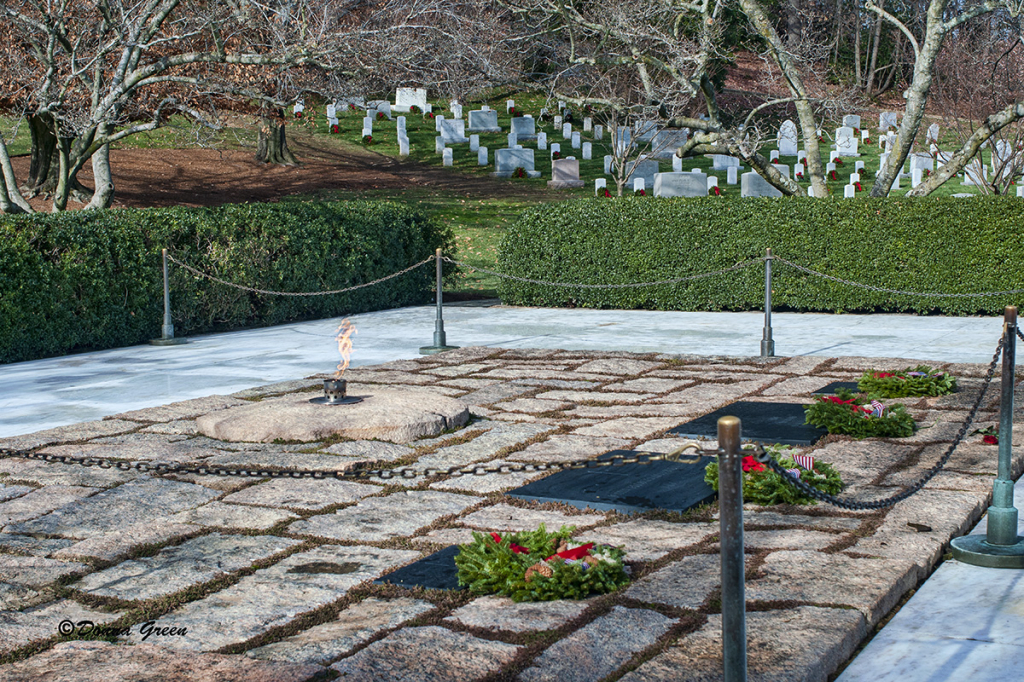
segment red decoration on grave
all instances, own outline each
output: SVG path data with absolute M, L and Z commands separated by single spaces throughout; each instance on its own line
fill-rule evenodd
M 333 134 L 337 134 L 341 131 L 338 124 L 332 124 L 330 128 L 330 132 Z
M 860 182 L 855 182 L 854 184 L 857 192 L 859 192 L 863 191 L 863 189 Z
M 303 112 L 301 111 L 297 111 L 295 112 L 294 113 L 294 118 L 299 119 L 303 118 Z
M 367 135 L 363 137 L 363 143 L 368 145 L 373 143 L 373 139 L 372 135 Z
M 612 196 L 610 192 L 606 187 L 604 190 L 604 197 L 607 198 L 611 198 L 611 196 Z
M 377 115 L 377 120 L 382 120 L 385 118 L 385 114 L 382 112 L 378 112 Z
M 552 153 L 552 159 L 554 160 L 561 159 L 561 153 L 558 151 L 556 151 Z
M 711 190 L 712 189 L 715 196 L 721 196 L 721 192 L 718 186 L 712 186 Z

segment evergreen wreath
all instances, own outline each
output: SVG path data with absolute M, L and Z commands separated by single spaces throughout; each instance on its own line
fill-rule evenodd
M 587 543 L 578 545 L 569 538 L 575 526 L 565 526 L 550 534 L 542 523 L 536 531 L 523 531 L 502 537 L 497 533 L 473 533 L 473 542 L 460 546 L 460 552 L 455 558 L 460 585 L 468 586 L 473 593 L 482 594 L 496 593 L 510 597 L 516 602 L 567 599 L 582 599 L 594 594 L 609 593 L 628 583 L 629 577 L 623 565 L 624 550 L 609 546 Z
M 372 135 L 365 135 L 362 139 L 363 143 L 367 145 L 371 145 L 374 141 Z
M 853 393 L 847 389 L 839 388 L 834 396 L 815 396 L 813 405 L 805 405 L 806 423 L 826 429 L 832 434 L 846 434 L 858 439 L 869 437 L 907 437 L 914 433 L 915 423 L 912 417 L 901 404 L 886 406 L 874 400 L 868 403 L 867 399 Z
M 780 475 L 751 456 L 745 456 L 743 460 L 743 502 L 765 506 L 777 504 L 787 504 L 804 505 L 817 503 L 814 499 L 800 492 Z M 836 495 L 845 487 L 839 473 L 831 464 L 815 460 L 812 469 L 798 468 L 792 455 L 797 453 L 796 448 L 775 444 L 766 449 L 783 467 L 798 474 L 803 482 L 826 493 Z M 719 465 L 717 460 L 712 462 L 706 467 L 704 480 L 717 492 L 719 483 Z
M 936 372 L 926 365 L 891 372 L 872 370 L 866 372 L 858 379 L 858 389 L 872 397 L 891 398 L 933 396 L 948 394 L 956 391 L 957 381 L 953 375 L 945 372 Z
M 417 105 L 413 105 L 409 108 L 410 113 L 415 114 L 422 113 L 422 109 L 418 106 Z
M 515 168 L 512 174 L 512 178 L 523 178 L 527 177 L 527 173 L 524 167 L 519 166 Z

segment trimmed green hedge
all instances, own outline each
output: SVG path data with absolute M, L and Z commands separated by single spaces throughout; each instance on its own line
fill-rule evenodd
M 656 281 L 717 270 L 764 255 L 767 246 L 778 256 L 823 273 L 874 286 L 920 292 L 967 293 L 1024 289 L 1024 201 L 1018 198 L 863 199 L 660 199 L 629 197 L 617 200 L 586 199 L 544 206 L 527 211 L 503 236 L 498 269 L 510 275 L 550 281 L 594 284 Z M 609 290 L 566 288 L 502 280 L 498 293 L 507 304 L 609 308 L 705 311 L 762 309 L 764 298 L 764 267 L 758 263 L 739 271 L 679 284 Z M 928 298 L 875 292 L 829 281 L 775 262 L 773 269 L 773 308 L 796 311 L 941 313 L 958 315 L 1001 313 L 1004 305 L 1024 305 L 1024 294 L 971 298 Z
M 231 282 L 268 290 L 301 292 L 339 289 L 389 275 L 431 255 L 435 248 L 454 249 L 451 231 L 438 225 L 422 212 L 396 203 L 356 201 L 233 205 L 205 209 L 183 208 L 76 212 L 0 217 L 0 362 L 14 362 L 66 353 L 136 344 L 158 336 L 162 322 L 162 280 L 160 250 L 166 246 L 180 261 Z M 424 302 L 432 298 L 434 269 L 426 265 L 381 285 L 331 296 L 293 297 L 259 295 L 221 285 L 193 275 L 171 263 L 171 306 L 177 336 L 397 307 Z

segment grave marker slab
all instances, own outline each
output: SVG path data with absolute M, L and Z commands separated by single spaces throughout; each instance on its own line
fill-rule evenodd
M 703 480 L 705 468 L 714 459 L 702 456 L 699 462 L 691 464 L 675 462 L 657 461 L 642 465 L 636 464 L 590 469 L 564 470 L 507 493 L 511 497 L 542 502 L 558 502 L 582 509 L 628 513 L 655 509 L 682 512 L 714 499 L 716 494 Z M 600 456 L 599 460 L 617 456 L 634 456 L 634 451 L 615 450 Z
M 388 120 L 392 119 L 391 103 L 387 100 L 370 100 L 367 104 L 373 111 L 372 115 L 376 118 L 376 113 L 383 113 Z
M 782 197 L 782 192 L 773 186 L 757 173 L 753 172 L 748 172 L 741 175 L 741 197 Z
M 709 192 L 708 176 L 701 172 L 694 173 L 675 172 L 671 173 L 658 173 L 654 175 L 653 191 L 655 197 L 707 197 Z
M 577 131 L 573 131 L 571 135 L 571 147 L 574 149 L 580 149 L 582 144 L 581 133 Z
M 605 155 L 603 160 L 604 162 L 604 174 L 612 174 L 612 166 L 614 159 L 614 157 L 610 155 Z
M 582 158 L 585 160 L 592 160 L 592 143 L 588 142 L 584 142 L 582 145 Z
M 409 112 L 412 106 L 417 106 L 422 111 L 426 112 L 427 100 L 427 90 L 424 88 L 397 88 L 395 110 L 401 112 Z
M 632 161 L 628 163 L 626 168 L 628 175 L 631 179 L 640 177 L 644 178 L 646 187 L 654 187 L 654 177 L 660 170 L 658 161 L 654 160 L 641 160 L 639 161 Z
M 445 148 L 442 153 L 443 161 L 443 166 L 449 167 L 453 165 L 453 150 L 449 148 Z
M 531 140 L 536 139 L 536 124 L 533 118 L 529 117 L 515 117 L 511 119 L 511 132 L 515 133 L 520 140 Z
M 469 121 L 467 130 L 471 132 L 501 132 L 502 128 L 498 125 L 497 112 L 492 110 L 475 110 L 469 112 L 468 117 Z
M 537 146 L 538 150 L 547 150 L 547 134 L 543 132 L 538 132 L 537 136 Z
M 859 142 L 856 137 L 852 127 L 844 126 L 837 129 L 835 135 L 837 149 L 840 156 L 847 157 L 859 156 L 858 149 Z
M 541 176 L 540 171 L 535 171 L 534 150 L 530 149 L 498 149 L 495 153 L 495 160 L 496 170 L 492 175 L 496 177 L 510 178 L 517 167 L 523 167 L 529 178 L 537 178 Z
M 803 405 L 798 403 L 766 403 L 746 401 L 738 401 L 717 410 L 709 414 L 671 429 L 669 433 L 686 438 L 700 438 L 717 439 L 717 422 L 720 417 L 730 415 L 740 418 L 743 441 L 760 441 L 767 444 L 776 443 L 792 445 L 811 445 L 825 435 L 827 431 L 804 423 L 805 419 L 805 411 Z
M 682 172 L 682 158 L 674 155 L 670 158 L 672 158 L 672 166 L 673 172 Z
M 441 127 L 441 134 L 445 141 L 445 144 L 462 144 L 470 141 L 465 135 L 465 121 L 461 119 L 453 119 L 451 120 L 443 120 Z
M 458 585 L 458 570 L 454 560 L 460 550 L 458 545 L 453 545 L 442 550 L 392 572 L 374 581 L 374 584 L 386 584 L 399 585 L 405 587 L 421 587 L 429 589 L 448 590 L 467 589 Z
M 798 140 L 797 127 L 793 121 L 787 119 L 780 127 L 777 138 L 778 142 L 778 151 L 781 156 L 795 156 L 798 152 Z
M 605 178 L 596 178 L 595 181 L 595 197 L 603 192 L 600 191 L 607 188 L 607 182 Z
M 667 159 L 674 156 L 677 149 L 685 144 L 688 138 L 689 133 L 688 129 L 676 129 L 666 130 L 664 129 L 657 132 L 654 137 L 651 145 L 652 153 L 652 157 L 660 159 Z
M 479 134 L 472 134 L 469 136 L 470 146 L 470 151 L 477 152 L 480 146 L 479 141 Z
M 858 115 L 845 115 L 843 118 L 843 126 L 857 129 L 861 128 L 861 117 Z
M 635 139 L 639 142 L 652 142 L 660 129 L 656 122 L 648 121 L 639 121 L 634 124 Z
M 884 132 L 890 128 L 899 128 L 899 114 L 896 112 L 881 112 L 879 120 L 879 129 Z
M 547 185 L 553 189 L 579 188 L 584 186 L 584 182 L 580 179 L 579 172 L 579 161 L 573 157 L 566 159 L 558 159 L 552 161 L 552 180 L 548 181 Z
M 478 154 L 478 165 L 485 166 L 489 164 L 488 157 L 488 148 L 483 146 L 478 148 L 477 152 Z
M 604 127 L 601 125 L 596 125 L 593 130 L 594 140 L 602 140 L 603 138 Z
M 727 179 L 727 184 L 732 185 L 738 184 L 738 168 L 733 166 L 726 169 Z
M 591 117 L 584 117 L 583 122 L 583 132 L 592 132 L 593 128 L 592 119 Z

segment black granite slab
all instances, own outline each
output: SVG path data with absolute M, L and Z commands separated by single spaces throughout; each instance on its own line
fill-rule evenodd
M 627 513 L 656 509 L 682 512 L 714 499 L 717 494 L 703 480 L 705 468 L 712 458 L 703 456 L 700 462 L 692 464 L 658 461 L 647 464 L 629 464 L 591 469 L 564 470 L 509 492 L 509 496 L 521 499 L 564 503 L 578 508 Z M 631 456 L 636 452 L 617 450 L 602 455 L 599 459 L 605 459 L 616 455 Z
M 811 445 L 825 435 L 828 431 L 804 423 L 806 418 L 803 404 L 738 401 L 704 416 L 671 429 L 669 433 L 686 438 L 700 438 L 717 439 L 717 422 L 720 417 L 729 415 L 738 417 L 741 421 L 741 436 L 743 441 L 760 441 L 766 444 Z
M 374 584 L 393 584 L 408 587 L 413 587 L 417 586 L 431 589 L 450 590 L 466 589 L 458 585 L 458 571 L 454 560 L 459 551 L 459 545 L 453 545 L 375 580 Z
M 847 389 L 855 393 L 859 391 L 857 382 L 849 382 L 835 381 L 814 391 L 813 394 L 821 394 L 830 395 L 835 393 L 838 389 L 843 388 Z

